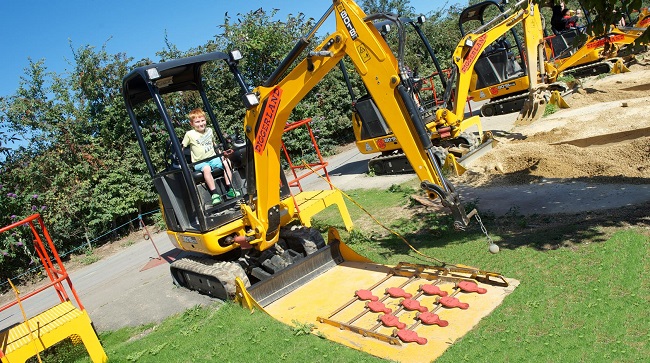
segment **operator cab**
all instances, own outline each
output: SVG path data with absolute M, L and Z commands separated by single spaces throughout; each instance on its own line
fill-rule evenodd
M 558 30 L 553 24 L 557 17 L 562 16 L 554 13 L 559 10 L 553 8 L 556 6 L 550 8 L 551 12 L 550 21 L 546 23 L 544 30 L 544 40 L 546 44 L 547 52 L 547 57 L 551 60 L 555 60 L 567 58 L 574 54 L 584 43 L 581 38 L 586 29 L 586 25 L 581 25 L 563 30 Z M 588 26 L 592 23 L 589 11 L 580 3 L 579 4 L 584 16 L 579 21 L 585 21 Z M 542 9 L 543 12 L 548 12 L 548 7 Z
M 243 91 L 245 107 L 256 106 L 257 99 L 247 88 L 237 68 L 237 63 L 241 56 L 237 50 L 229 54 L 216 52 L 139 67 L 130 72 L 123 80 L 123 95 L 132 126 L 149 172 L 160 199 L 161 208 L 168 230 L 176 232 L 191 232 L 204 233 L 242 217 L 240 204 L 256 192 L 249 187 L 253 185 L 252 156 L 250 141 L 239 136 L 236 131 L 241 125 L 240 118 L 235 119 L 230 126 L 234 131 L 232 137 L 225 133 L 228 125 L 220 119 L 229 116 L 226 111 L 213 106 L 215 96 L 223 96 L 223 90 L 217 89 L 222 82 L 214 82 L 214 77 L 225 72 L 230 72 Z M 181 143 L 186 131 L 191 129 L 187 116 L 190 111 L 199 107 L 205 112 L 208 125 L 213 129 L 217 144 L 215 157 L 223 158 L 223 163 L 230 162 L 233 177 L 229 181 L 223 170 L 216 168 L 212 171 L 216 189 L 223 200 L 219 203 L 213 203 L 202 172 L 194 170 L 194 165 L 209 160 L 203 160 L 192 163 L 188 148 L 183 149 Z M 241 195 L 230 199 L 226 194 L 228 184 Z M 283 178 L 282 194 L 288 194 L 288 188 Z M 204 74 L 209 74 L 210 82 L 205 82 Z M 231 149 L 233 154 L 225 153 Z
M 503 83 L 513 79 L 522 77 L 526 75 L 525 67 L 521 64 L 522 60 L 523 48 L 519 38 L 514 28 L 505 35 L 486 47 L 484 51 L 479 57 L 475 65 L 475 73 L 477 76 L 476 89 L 480 89 Z M 499 2 L 493 0 L 489 0 L 470 6 L 463 10 L 459 18 L 459 28 L 463 36 L 478 29 L 496 17 L 505 17 L 505 10 Z

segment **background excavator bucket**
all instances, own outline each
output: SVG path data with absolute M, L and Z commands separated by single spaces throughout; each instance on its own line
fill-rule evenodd
M 340 241 L 336 230 L 330 229 L 328 247 L 305 259 L 306 269 L 299 266 L 286 274 L 274 275 L 271 280 L 247 289 L 241 281 L 237 282 L 236 300 L 248 309 L 264 311 L 287 325 L 309 324 L 314 326 L 314 334 L 385 359 L 406 362 L 429 362 L 440 356 L 450 345 L 471 330 L 481 319 L 490 314 L 520 282 L 500 275 L 464 266 L 442 267 L 403 263 L 391 267 L 375 263 L 357 254 Z M 276 294 L 279 284 L 286 287 L 281 294 Z M 306 277 L 304 271 L 319 271 Z
M 518 126 L 528 125 L 537 120 L 544 114 L 547 102 L 547 97 L 545 97 L 544 93 L 538 92 L 533 92 L 524 103 L 520 112 L 516 120 L 515 125 Z
M 623 59 L 619 58 L 615 63 L 614 61 L 612 68 L 611 73 L 616 74 L 630 72 L 629 68 L 624 64 Z
M 550 92 L 550 98 L 548 103 L 556 106 L 559 108 L 568 108 L 570 107 L 567 103 L 562 96 L 559 91 L 555 90 Z

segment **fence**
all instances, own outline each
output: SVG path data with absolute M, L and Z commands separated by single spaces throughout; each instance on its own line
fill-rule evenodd
M 62 258 L 79 250 L 85 248 L 92 249 L 92 244 L 100 240 L 104 237 L 119 230 L 135 221 L 139 221 L 141 228 L 144 224 L 142 217 L 151 214 L 155 213 L 160 211 L 160 208 L 155 210 L 140 214 L 139 213 L 137 217 L 126 222 L 117 227 L 110 230 L 97 237 L 92 240 L 87 239 L 86 242 L 66 252 L 61 253 L 58 255 Z M 31 274 L 43 269 L 43 266 L 38 266 L 30 269 L 12 278 L 14 281 L 23 277 Z M 8 281 L 0 282 L 0 291 L 3 291 L 4 287 L 9 283 Z

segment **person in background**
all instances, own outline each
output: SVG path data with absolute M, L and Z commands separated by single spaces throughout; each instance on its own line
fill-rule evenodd
M 226 175 L 225 180 L 227 191 L 226 195 L 230 198 L 241 196 L 240 192 L 232 188 L 231 184 L 232 176 L 232 171 L 228 160 L 221 157 L 216 157 L 215 147 L 217 146 L 213 130 L 207 124 L 205 112 L 202 109 L 198 108 L 191 111 L 188 116 L 192 130 L 188 130 L 185 134 L 182 143 L 183 148 L 190 148 L 192 163 L 196 163 L 193 168 L 197 171 L 202 171 L 206 185 L 211 194 L 212 204 L 218 204 L 222 202 L 221 197 L 216 188 L 214 179 L 211 172 L 216 168 L 222 169 Z M 228 154 L 227 150 L 224 154 Z M 207 161 L 201 162 L 203 160 Z
M 573 11 L 566 8 L 562 10 L 562 23 L 564 26 L 564 30 L 567 30 L 576 28 L 577 26 L 578 17 L 574 15 L 571 15 L 571 11 Z
M 553 5 L 552 10 L 551 25 L 554 32 L 554 33 L 558 33 L 564 31 L 565 29 L 565 25 L 562 18 L 563 6 L 561 5 Z

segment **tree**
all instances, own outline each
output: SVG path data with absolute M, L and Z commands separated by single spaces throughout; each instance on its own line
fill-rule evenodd
M 107 230 L 122 218 L 138 213 L 143 204 L 153 204 L 156 198 L 144 170 L 124 107 L 121 95 L 121 79 L 127 72 L 130 59 L 123 54 L 109 55 L 104 48 L 97 51 L 89 45 L 73 50 L 73 70 L 63 75 L 48 73 L 42 61 L 31 62 L 15 95 L 3 104 L 2 114 L 11 126 L 30 135 L 29 142 L 22 151 L 15 153 L 6 163 L 2 179 L 18 195 L 38 195 L 41 205 L 35 206 L 52 225 L 51 231 L 61 243 L 77 244 L 88 236 L 96 236 Z M 33 206 L 13 204 L 11 215 L 23 217 L 33 212 Z
M 396 14 L 402 16 L 408 16 L 414 14 L 415 10 L 410 4 L 410 0 L 360 0 L 360 5 L 366 14 L 383 13 L 389 13 Z

